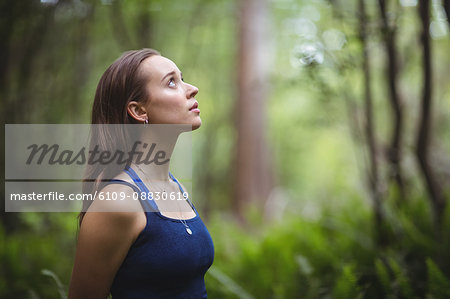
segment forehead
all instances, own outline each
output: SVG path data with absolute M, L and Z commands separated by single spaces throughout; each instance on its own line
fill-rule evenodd
M 180 71 L 174 62 L 167 58 L 162 56 L 156 56 L 156 55 L 148 58 L 143 61 L 141 65 L 141 71 L 148 76 L 149 80 L 155 79 L 160 80 L 168 73 L 174 71 L 180 74 Z

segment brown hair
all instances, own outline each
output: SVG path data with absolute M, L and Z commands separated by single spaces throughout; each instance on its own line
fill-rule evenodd
M 127 112 L 127 106 L 130 101 L 142 102 L 148 100 L 150 95 L 144 85 L 149 77 L 143 74 L 140 69 L 141 63 L 146 59 L 155 55 L 161 55 L 158 51 L 147 48 L 144 49 L 128 51 L 124 53 L 105 71 L 100 80 L 97 87 L 92 110 L 92 125 L 90 139 L 90 148 L 97 144 L 99 151 L 108 151 L 112 152 L 116 149 L 129 149 L 129 138 L 128 133 L 123 126 L 100 126 L 103 124 L 129 124 L 138 123 Z M 88 194 L 92 194 L 100 188 L 102 180 L 112 178 L 124 169 L 127 165 L 120 167 L 114 163 L 110 165 L 92 164 L 87 163 L 83 184 L 83 193 Z M 80 227 L 82 222 L 84 215 L 92 201 L 87 200 L 83 202 L 83 208 L 78 217 Z M 108 177 L 104 176 L 108 173 Z

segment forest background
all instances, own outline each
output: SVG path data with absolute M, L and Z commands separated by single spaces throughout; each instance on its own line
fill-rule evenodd
M 205 278 L 210 298 L 450 298 L 450 211 L 448 207 L 450 186 L 450 42 L 449 27 L 450 1 L 428 0 L 211 0 L 137 1 L 95 0 L 1 0 L 0 6 L 0 98 L 4 124 L 88 124 L 96 86 L 103 71 L 124 51 L 148 47 L 156 49 L 178 64 L 186 81 L 199 87 L 198 99 L 201 108 L 202 128 L 193 133 L 193 201 L 211 233 L 215 246 L 215 261 Z M 77 213 L 2 213 L 0 220 L 0 298 L 65 298 L 73 264 L 77 226 Z

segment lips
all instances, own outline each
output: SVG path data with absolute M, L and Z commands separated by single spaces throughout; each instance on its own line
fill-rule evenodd
M 199 102 L 195 101 L 192 107 L 189 109 L 190 111 L 194 109 L 198 108 L 198 103 Z
M 193 105 L 189 110 L 190 111 L 200 113 L 200 110 L 198 108 L 198 103 L 196 100 Z

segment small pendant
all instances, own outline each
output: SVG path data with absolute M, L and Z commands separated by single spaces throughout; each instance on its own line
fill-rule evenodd
M 189 235 L 192 235 L 192 232 L 190 228 L 188 227 L 186 227 L 186 230 Z

